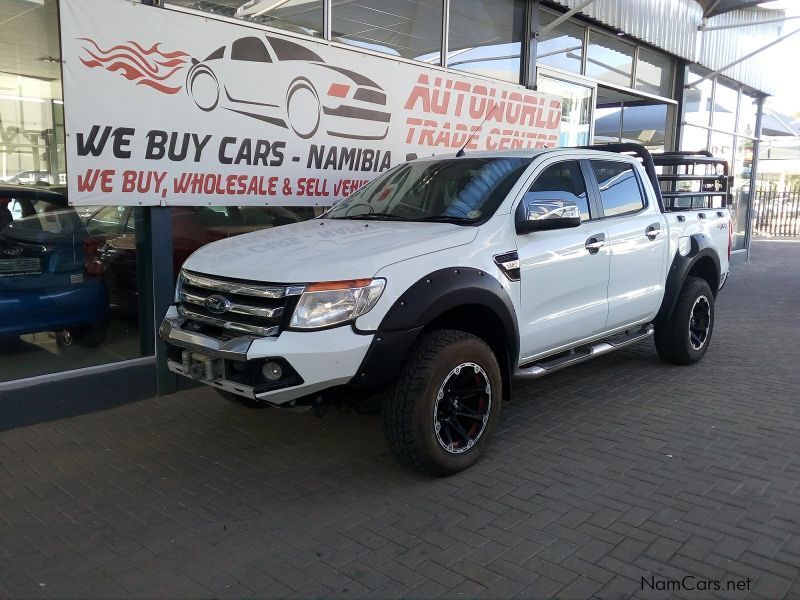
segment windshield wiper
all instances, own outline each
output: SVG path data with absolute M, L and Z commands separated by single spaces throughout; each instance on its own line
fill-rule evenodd
M 475 224 L 476 220 L 465 217 L 446 215 L 437 215 L 419 219 L 415 219 L 415 221 L 426 222 L 440 222 L 458 224 Z
M 389 213 L 381 212 L 374 212 L 372 213 L 365 213 L 361 214 L 342 217 L 336 217 L 338 218 L 354 220 L 367 219 L 390 220 L 401 220 L 403 221 L 408 220 L 407 218 Z

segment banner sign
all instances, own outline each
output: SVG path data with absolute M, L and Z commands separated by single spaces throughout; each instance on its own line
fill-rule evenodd
M 532 148 L 558 145 L 562 99 L 513 85 L 373 55 L 355 49 L 294 37 L 251 25 L 156 8 L 125 0 L 61 0 L 60 9 L 69 197 L 71 204 L 164 205 L 333 205 L 383 170 L 412 158 L 455 152 L 466 143 L 466 151 Z

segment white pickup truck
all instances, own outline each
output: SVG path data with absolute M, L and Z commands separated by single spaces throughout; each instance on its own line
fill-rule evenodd
M 653 157 L 641 146 L 622 144 L 613 147 L 545 149 L 419 159 L 390 169 L 316 219 L 212 243 L 195 252 L 183 265 L 174 301 L 160 328 L 171 370 L 214 387 L 224 396 L 254 405 L 313 406 L 335 395 L 382 394 L 385 428 L 390 448 L 402 463 L 430 473 L 449 474 L 471 466 L 486 449 L 514 380 L 535 378 L 652 336 L 660 358 L 683 366 L 703 358 L 713 333 L 715 298 L 728 274 L 731 236 L 727 166 L 711 157 L 674 153 Z

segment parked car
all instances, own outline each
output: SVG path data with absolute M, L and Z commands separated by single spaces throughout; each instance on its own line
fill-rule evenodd
M 213 207 L 172 207 L 171 218 L 173 249 L 173 267 L 176 279 L 184 261 L 197 249 L 209 243 L 237 235 L 275 226 L 298 222 L 300 218 L 292 211 L 281 207 L 258 207 L 217 206 Z M 85 221 L 87 230 L 91 235 L 103 237 L 106 241 L 100 251 L 106 281 L 109 289 L 111 306 L 129 312 L 136 311 L 138 307 L 138 277 L 136 249 L 136 219 L 133 207 L 107 206 L 96 209 Z
M 0 199 L 12 202 L 16 209 L 11 214 L 13 218 L 0 229 L 0 337 L 6 338 L 44 331 L 55 331 L 58 346 L 66 351 L 79 347 L 94 347 L 102 343 L 106 335 L 108 314 L 108 292 L 102 277 L 102 267 L 97 250 L 104 240 L 91 236 L 75 211 L 67 203 L 65 190 L 61 188 L 41 188 L 0 184 Z
M 703 358 L 713 333 L 715 297 L 727 279 L 730 250 L 730 217 L 727 207 L 666 210 L 650 153 L 640 145 L 622 144 L 604 150 L 567 148 L 478 153 L 421 159 L 389 169 L 317 219 L 212 243 L 196 251 L 184 264 L 172 305 L 159 330 L 167 344 L 168 366 L 174 372 L 208 384 L 228 398 L 283 407 L 317 405 L 334 396 L 382 393 L 385 430 L 390 448 L 402 462 L 427 472 L 449 474 L 473 465 L 487 447 L 514 379 L 533 379 L 654 336 L 657 352 L 666 362 L 687 365 Z
M 290 128 L 303 140 L 312 137 L 321 126 L 330 135 L 352 139 L 377 140 L 386 138 L 391 115 L 386 109 L 387 95 L 378 84 L 359 73 L 328 64 L 309 48 L 282 38 L 267 35 L 243 37 L 215 50 L 202 61 L 194 60 L 187 74 L 186 89 L 198 107 L 206 113 L 220 108 L 284 128 Z M 298 67 L 280 68 L 280 62 L 303 61 L 303 75 L 297 76 Z
M 40 184 L 48 185 L 52 183 L 52 177 L 49 171 L 45 170 L 24 170 L 17 173 L 13 176 L 7 179 L 4 183 L 11 184 Z

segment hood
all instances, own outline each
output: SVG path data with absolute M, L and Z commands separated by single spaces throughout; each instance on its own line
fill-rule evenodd
M 242 235 L 208 244 L 191 255 L 184 265 L 186 269 L 200 273 L 247 280 L 280 283 L 300 283 L 373 277 L 384 266 L 415 257 L 469 243 L 477 237 L 477 228 L 446 223 L 433 223 L 324 219 L 315 219 Z

